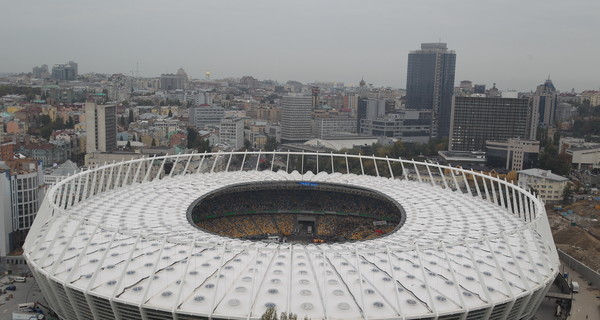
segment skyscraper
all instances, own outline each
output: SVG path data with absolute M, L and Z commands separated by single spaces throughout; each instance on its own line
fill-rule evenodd
M 445 137 L 449 136 L 450 126 L 450 118 L 452 98 L 454 87 L 456 56 L 455 52 L 447 49 L 446 43 L 421 43 L 421 50 L 411 51 L 408 56 L 406 106 L 407 109 L 429 109 L 433 110 L 431 137 Z
M 312 96 L 292 95 L 287 95 L 282 98 L 281 117 L 281 139 L 285 142 L 301 142 L 309 140 L 312 137 L 311 130 Z
M 554 124 L 557 102 L 557 95 L 556 90 L 551 80 L 547 79 L 544 84 L 538 86 L 532 100 L 533 100 L 533 107 L 532 111 L 533 115 L 532 120 L 532 129 L 536 130 L 538 125 L 549 126 Z
M 116 149 L 117 139 L 116 141 L 117 126 L 116 105 L 98 105 L 94 102 L 86 102 L 85 108 L 86 126 L 86 153 L 99 152 L 110 152 Z

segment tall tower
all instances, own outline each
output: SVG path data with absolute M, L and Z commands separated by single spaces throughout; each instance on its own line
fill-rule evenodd
M 285 142 L 301 142 L 308 141 L 312 136 L 311 122 L 312 104 L 312 96 L 294 95 L 287 95 L 282 98 L 281 117 L 281 139 Z
M 85 106 L 86 126 L 86 153 L 99 152 L 111 152 L 117 148 L 117 141 L 116 137 L 117 129 L 116 122 L 117 124 L 116 105 L 98 105 L 94 102 L 86 102 Z
M 448 50 L 446 43 L 421 43 L 421 50 L 411 51 L 408 56 L 406 106 L 407 109 L 431 109 L 433 112 L 431 137 L 448 137 L 450 129 L 450 117 L 455 74 L 456 55 L 454 51 Z
M 538 86 L 532 100 L 533 100 L 533 107 L 532 111 L 533 115 L 532 120 L 533 118 L 532 128 L 536 128 L 539 125 L 546 126 L 550 126 L 554 124 L 557 101 L 557 95 L 556 90 L 551 80 L 547 79 L 544 84 Z

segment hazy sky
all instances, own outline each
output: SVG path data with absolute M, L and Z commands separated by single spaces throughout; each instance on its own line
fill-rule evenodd
M 78 62 L 80 72 L 121 73 L 131 74 L 138 62 L 141 76 L 157 76 L 163 73 L 174 73 L 181 66 L 194 78 L 203 77 L 205 71 L 210 70 L 214 78 L 252 76 L 261 79 L 312 81 L 342 81 L 347 84 L 357 84 L 361 77 L 377 86 L 405 87 L 408 51 L 418 49 L 421 42 L 445 42 L 457 53 L 456 84 L 465 79 L 491 86 L 494 81 L 500 89 L 532 90 L 550 75 L 558 90 L 600 89 L 600 0 L 409 0 L 374 1 L 370 0 L 237 1 L 177 0 L 136 0 L 68 1 L 28 0 L 23 1 L 6 1 L 0 13 L 0 72 L 30 72 L 32 67 L 46 63 L 50 66 L 72 60 Z

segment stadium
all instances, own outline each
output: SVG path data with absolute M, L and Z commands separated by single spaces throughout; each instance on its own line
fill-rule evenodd
M 268 308 L 310 319 L 532 319 L 559 270 L 558 257 L 541 199 L 512 183 L 479 173 L 426 162 L 361 155 L 261 151 L 205 153 L 144 158 L 91 168 L 61 181 L 49 189 L 24 246 L 24 256 L 49 305 L 64 319 L 259 319 Z

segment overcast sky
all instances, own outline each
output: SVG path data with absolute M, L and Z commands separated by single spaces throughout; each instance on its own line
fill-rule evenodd
M 90 72 L 131 74 L 139 62 L 140 76 L 157 76 L 163 73 L 175 73 L 180 66 L 193 78 L 203 77 L 205 71 L 210 70 L 213 78 L 236 77 L 251 75 L 259 79 L 311 81 L 340 81 L 356 86 L 363 75 L 367 82 L 377 86 L 405 87 L 408 51 L 418 49 L 421 42 L 444 42 L 457 53 L 456 84 L 465 79 L 491 86 L 494 81 L 500 89 L 532 90 L 550 76 L 558 90 L 564 91 L 600 88 L 600 0 L 594 0 L 435 0 L 409 0 L 374 1 L 336 0 L 271 1 L 143 0 L 62 1 L 28 0 L 24 1 L 6 1 L 0 13 L 0 72 L 30 72 L 35 65 L 65 63 L 69 60 L 78 61 L 80 73 Z

